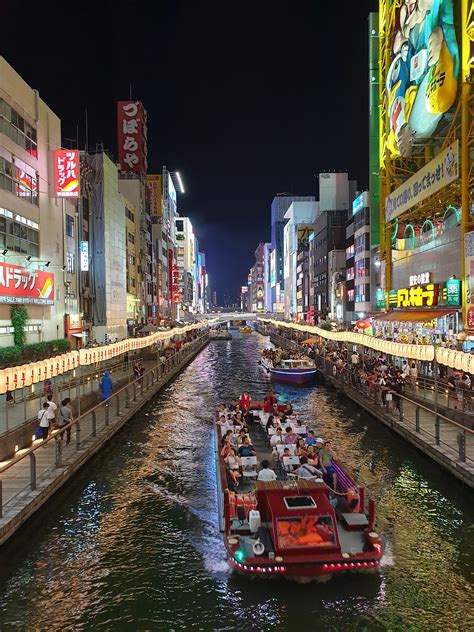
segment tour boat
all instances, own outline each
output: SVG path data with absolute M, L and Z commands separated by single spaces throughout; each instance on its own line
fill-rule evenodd
M 215 426 L 219 523 L 223 536 L 228 564 L 236 571 L 245 575 L 266 577 L 281 576 L 294 579 L 308 579 L 348 571 L 371 571 L 378 566 L 384 550 L 383 540 L 375 530 L 375 503 L 370 499 L 366 510 L 364 500 L 364 489 L 358 486 L 339 464 L 334 464 L 337 474 L 337 495 L 320 479 L 311 480 L 293 478 L 281 471 L 276 481 L 255 481 L 254 475 L 244 476 L 235 491 L 230 491 L 224 459 L 220 455 L 221 426 Z M 257 451 L 257 457 L 249 457 L 259 462 L 263 456 Z M 251 432 L 266 432 L 264 426 Z
M 251 334 L 253 333 L 253 329 L 249 327 L 243 327 L 239 330 L 241 334 Z
M 278 382 L 292 384 L 304 384 L 309 382 L 314 378 L 318 371 L 315 367 L 313 362 L 306 358 L 301 359 L 284 359 L 276 366 L 272 366 L 268 368 L 272 379 Z

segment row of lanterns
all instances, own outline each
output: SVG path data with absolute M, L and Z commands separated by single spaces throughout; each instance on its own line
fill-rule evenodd
M 430 362 L 434 360 L 436 351 L 436 359 L 438 363 L 452 368 L 474 374 L 474 355 L 460 351 L 429 345 L 418 345 L 393 342 L 353 332 L 346 331 L 338 332 L 324 330 L 316 326 L 303 325 L 262 318 L 258 318 L 263 322 L 269 323 L 277 327 L 284 327 L 309 334 L 316 335 L 331 341 L 360 345 L 388 355 L 410 359 Z
M 126 352 L 141 349 L 152 345 L 159 341 L 165 341 L 176 335 L 181 335 L 209 324 L 207 320 L 198 324 L 188 325 L 177 329 L 161 332 L 157 332 L 142 338 L 132 338 L 119 342 L 99 347 L 77 351 L 72 351 L 49 359 L 0 370 L 0 394 L 4 394 L 8 391 L 12 391 L 38 383 L 75 369 L 80 365 L 84 366 L 99 363 L 113 358 Z

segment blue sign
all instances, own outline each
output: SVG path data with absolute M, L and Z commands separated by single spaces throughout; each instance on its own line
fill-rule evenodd
M 367 192 L 363 192 L 356 198 L 355 199 L 352 204 L 352 212 L 354 216 L 358 211 L 368 206 L 367 197 Z

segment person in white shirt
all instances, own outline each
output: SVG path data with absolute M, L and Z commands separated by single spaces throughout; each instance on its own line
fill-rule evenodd
M 49 402 L 44 402 L 41 409 L 38 412 L 37 418 L 38 420 L 39 426 L 41 429 L 43 441 L 47 439 L 49 431 L 50 422 L 48 416 Z
M 279 444 L 283 444 L 284 442 L 283 432 L 281 427 L 277 428 L 277 429 L 275 434 L 271 436 L 270 443 L 271 447 L 274 447 Z
M 54 424 L 56 417 L 57 406 L 52 399 L 52 395 L 48 395 L 47 397 L 47 401 L 49 405 L 47 415 L 49 422 L 51 428 Z
M 257 480 L 262 481 L 272 481 L 277 479 L 277 475 L 273 470 L 269 468 L 269 460 L 263 460 L 261 464 L 262 468 L 258 474 Z

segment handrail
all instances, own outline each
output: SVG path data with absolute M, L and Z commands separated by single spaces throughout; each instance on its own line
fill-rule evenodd
M 429 408 L 420 403 L 401 394 L 395 391 L 389 390 L 386 392 L 390 392 L 403 399 L 407 401 L 416 407 L 418 407 L 456 426 L 467 433 L 474 434 L 474 430 L 471 429 L 445 416 L 440 413 L 435 411 L 431 408 Z M 300 347 L 295 341 L 288 340 L 284 338 L 281 334 L 273 334 L 283 339 Z M 324 360 L 321 356 L 320 358 L 324 363 Z M 348 387 L 353 390 L 351 386 Z
M 41 447 L 42 447 L 57 437 L 58 433 L 61 433 L 72 427 L 80 422 L 82 418 L 94 412 L 101 407 L 107 402 L 121 393 L 130 387 L 130 384 L 127 384 L 114 393 L 108 398 L 102 401 L 86 411 L 80 414 L 77 419 L 62 427 L 54 429 L 48 438 L 37 445 L 26 449 L 24 453 L 17 457 L 15 457 L 0 469 L 0 475 L 34 452 Z M 160 365 L 157 365 L 147 371 L 139 378 L 135 381 L 141 381 L 146 376 L 157 369 Z M 207 333 L 188 344 L 192 345 L 199 340 L 206 337 Z M 168 360 L 176 356 L 176 354 L 173 354 Z

